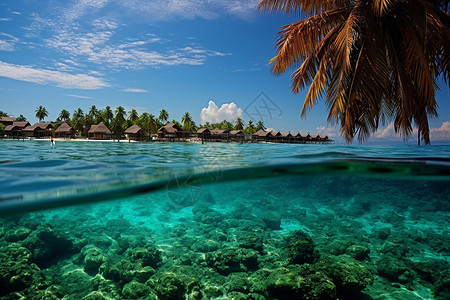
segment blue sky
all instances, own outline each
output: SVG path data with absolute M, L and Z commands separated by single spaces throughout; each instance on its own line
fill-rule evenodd
M 122 104 L 128 111 L 132 108 L 157 115 L 162 108 L 168 110 L 170 119 L 180 119 L 184 112 L 189 111 L 197 123 L 226 118 L 230 120 L 240 115 L 245 121 L 262 119 L 268 128 L 285 131 L 327 134 L 339 141 L 338 130 L 326 122 L 327 113 L 322 103 L 301 120 L 299 116 L 306 91 L 294 96 L 290 91 L 290 73 L 277 77 L 271 75 L 268 60 L 275 55 L 274 46 L 278 27 L 296 20 L 280 13 L 261 13 L 256 8 L 257 0 L 235 0 L 157 0 L 153 1 L 85 0 L 60 1 L 52 0 L 6 0 L 0 3 L 0 109 L 14 116 L 22 114 L 32 123 L 37 121 L 34 110 L 41 104 L 49 111 L 48 120 L 55 120 L 63 108 L 72 113 L 79 107 L 87 111 L 92 104 L 101 109 L 108 105 L 114 108 Z M 450 108 L 448 87 L 442 84 L 438 96 L 440 118 L 430 120 L 433 141 L 450 140 Z M 392 125 L 388 125 L 371 138 L 371 142 L 402 139 L 394 136 Z

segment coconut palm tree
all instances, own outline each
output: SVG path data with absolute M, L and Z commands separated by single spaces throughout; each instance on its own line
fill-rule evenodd
M 21 114 L 22 115 L 18 115 L 20 116 L 16 118 L 16 121 L 27 121 L 26 117 L 25 117 Z
M 243 130 L 245 126 L 245 124 L 242 118 L 237 118 L 235 122 L 235 124 L 234 129 L 237 130 Z
M 70 115 L 69 111 L 68 111 L 64 109 L 60 112 L 58 119 L 64 121 L 66 121 L 70 119 Z
M 103 118 L 105 122 L 105 124 L 109 124 L 109 123 L 114 117 L 113 111 L 111 110 L 110 106 L 106 106 L 105 110 L 103 112 Z
M 137 121 L 137 123 L 143 130 L 145 134 L 150 135 L 151 133 L 151 127 L 150 114 L 146 112 L 143 112 Z
M 164 109 L 163 108 L 160 112 L 159 117 L 158 119 L 162 122 L 160 123 L 166 122 L 167 122 L 167 121 L 169 117 L 169 116 L 168 112 Z
M 254 125 L 252 120 L 249 120 L 247 127 L 245 129 L 245 133 L 248 134 L 252 134 L 256 132 Z
M 95 105 L 92 105 L 89 111 L 89 115 L 94 119 L 98 119 L 97 118 L 99 114 L 99 110 L 97 109 Z
M 185 112 L 185 114 L 183 115 L 181 120 L 183 124 L 183 127 L 184 131 L 191 132 L 193 128 L 192 129 L 192 125 L 193 121 L 191 116 L 189 112 Z
M 261 130 L 261 129 L 264 130 L 267 128 L 265 127 L 263 122 L 261 120 L 259 121 L 258 121 L 256 125 L 255 132 Z
M 48 116 L 48 112 L 45 107 L 41 106 L 40 106 L 35 110 L 36 114 L 35 116 L 39 119 L 39 122 L 41 122 L 44 118 Z
M 0 117 L 7 117 L 8 115 L 6 112 L 0 111 Z
M 128 112 L 129 114 L 128 120 L 129 119 L 134 125 L 139 118 L 139 115 L 135 109 L 132 109 Z
M 80 108 L 73 112 L 72 120 L 70 120 L 70 124 L 80 135 L 84 134 L 85 124 L 84 114 L 82 109 Z
M 448 1 L 432 0 L 403 1 L 397 0 L 379 0 L 373 1 L 353 0 L 318 1 L 300 0 L 261 0 L 259 6 L 264 10 L 278 10 L 306 17 L 303 20 L 283 27 L 278 36 L 278 53 L 271 61 L 273 74 L 279 75 L 292 67 L 298 68 L 292 75 L 292 90 L 295 94 L 310 84 L 309 90 L 303 104 L 302 117 L 323 97 L 329 110 L 328 121 L 340 124 L 341 131 L 347 142 L 351 142 L 356 136 L 360 142 L 364 141 L 382 125 L 394 120 L 395 130 L 406 139 L 412 132 L 413 123 L 418 127 L 419 141 L 430 144 L 428 118 L 437 116 L 437 104 L 435 99 L 438 77 L 442 75 L 446 83 L 450 85 L 450 22 Z

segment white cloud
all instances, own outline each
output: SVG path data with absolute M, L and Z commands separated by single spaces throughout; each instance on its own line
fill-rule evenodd
M 64 94 L 64 96 L 73 97 L 73 98 L 86 99 L 95 99 L 92 97 L 79 95 L 69 94 Z
M 128 89 L 123 89 L 124 92 L 139 93 L 148 93 L 149 91 L 144 89 L 134 88 L 126 88 Z
M 40 84 L 52 84 L 62 88 L 73 89 L 100 89 L 109 86 L 109 84 L 100 78 L 99 78 L 84 74 L 73 74 L 44 69 L 35 68 L 31 66 L 10 64 L 5 62 L 0 61 L 0 76 L 22 81 L 30 82 Z
M 132 1 L 122 1 L 120 4 L 135 12 L 146 16 L 149 20 L 154 21 L 172 19 L 176 18 L 191 19 L 197 18 L 212 19 L 228 15 L 233 15 L 242 18 L 248 18 L 253 14 L 255 14 L 258 0 L 236 0 L 232 1 L 228 0 L 216 0 L 212 1 L 196 0 L 154 0 L 152 1 L 138 0 Z
M 337 137 L 339 134 L 338 129 L 336 128 L 321 126 L 320 126 L 316 128 L 316 133 L 313 134 L 318 134 L 321 136 L 327 136 L 331 138 L 332 137 Z
M 12 52 L 10 51 L 15 51 L 15 46 L 19 41 L 20 40 L 16 37 L 9 34 L 4 33 L 0 33 L 0 51 L 7 51 Z
M 95 26 L 91 32 L 80 32 L 76 31 L 71 27 L 60 28 L 54 36 L 46 41 L 48 47 L 56 49 L 65 54 L 70 56 L 70 60 L 82 60 L 114 69 L 141 69 L 150 66 L 156 67 L 161 66 L 188 65 L 202 65 L 208 57 L 219 56 L 223 56 L 228 54 L 203 48 L 199 46 L 193 47 L 176 48 L 167 50 L 160 52 L 149 48 L 149 44 L 162 40 L 158 37 L 154 36 L 144 40 L 135 40 L 131 42 L 115 44 L 110 41 L 115 33 L 114 29 L 117 24 L 111 22 L 106 28 Z
M 13 11 L 12 14 L 19 15 L 21 15 L 21 13 L 17 11 Z
M 243 110 L 237 107 L 237 105 L 233 102 L 223 104 L 219 109 L 214 101 L 209 101 L 208 106 L 202 109 L 201 114 L 202 123 L 208 122 L 212 123 L 216 123 L 225 120 L 233 122 L 238 118 L 242 116 Z
M 448 121 L 445 122 L 444 121 L 440 128 L 432 128 L 430 131 L 430 138 L 432 142 L 435 141 L 450 141 L 450 122 Z
M 447 121 L 442 123 L 441 127 L 437 128 L 430 128 L 430 136 L 431 142 L 436 141 L 450 141 L 450 122 Z M 386 128 L 379 130 L 374 134 L 374 138 L 380 139 L 393 140 L 397 140 L 402 139 L 400 135 L 395 133 L 394 124 L 392 121 Z M 411 133 L 411 137 L 417 136 L 417 128 L 413 128 L 413 132 Z

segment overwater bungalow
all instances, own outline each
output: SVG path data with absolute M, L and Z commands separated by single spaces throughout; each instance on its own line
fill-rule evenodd
M 218 128 L 214 128 L 216 129 L 211 130 L 211 138 L 217 140 L 228 140 L 230 137 L 230 131 L 228 130 L 223 130 Z
M 59 126 L 55 131 L 55 137 L 62 138 L 74 138 L 75 134 L 75 129 L 69 125 L 65 122 Z
M 281 138 L 282 142 L 286 143 L 290 143 L 294 140 L 292 135 L 289 131 L 288 133 L 281 133 Z
M 53 125 L 50 123 L 35 123 L 34 125 L 30 125 L 26 127 L 22 130 L 23 135 L 27 137 L 42 138 L 50 137 L 52 134 Z
M 125 132 L 129 140 L 142 140 L 143 136 L 143 130 L 140 126 L 136 125 L 132 125 L 132 126 L 126 129 Z
M 13 125 L 13 124 L 16 120 L 17 119 L 13 117 L 1 116 L 0 117 L 0 123 L 1 123 L 6 126 Z
M 179 125 L 175 123 L 168 123 L 168 124 L 159 128 L 157 132 L 158 138 L 159 139 L 167 139 L 171 140 L 180 139 L 185 137 L 185 133 Z
M 29 122 L 25 121 L 16 121 L 11 125 L 9 125 L 5 127 L 5 133 L 7 137 L 12 138 L 19 138 L 23 136 L 23 129 L 31 125 Z
M 209 139 L 211 136 L 211 131 L 207 128 L 200 128 L 197 132 L 197 138 L 205 139 Z
M 272 137 L 272 133 L 268 131 L 266 131 L 262 129 L 259 130 L 253 134 L 252 135 L 252 139 L 256 141 L 266 141 Z
M 230 131 L 230 136 L 233 141 L 243 141 L 244 139 L 244 132 L 241 130 L 234 130 Z
M 89 131 L 88 132 L 88 138 L 103 140 L 101 139 L 107 139 L 111 137 L 112 133 L 106 126 L 103 122 L 102 122 L 97 125 L 91 125 L 91 127 Z

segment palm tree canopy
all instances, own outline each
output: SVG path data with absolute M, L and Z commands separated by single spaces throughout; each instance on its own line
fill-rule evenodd
M 437 104 L 435 99 L 438 77 L 442 76 L 446 84 L 450 84 L 450 28 L 449 1 L 437 0 L 332 0 L 260 0 L 259 7 L 264 10 L 277 10 L 304 17 L 301 21 L 283 26 L 278 35 L 277 54 L 271 61 L 273 74 L 279 75 L 291 67 L 297 68 L 292 75 L 292 90 L 295 94 L 310 84 L 301 113 L 302 118 L 323 96 L 329 110 L 328 121 L 340 124 L 341 131 L 347 142 L 351 142 L 356 135 L 360 142 L 364 141 L 382 125 L 394 119 L 395 130 L 406 139 L 412 132 L 412 123 L 418 127 L 419 134 L 425 143 L 430 144 L 428 118 L 437 116 Z
M 40 121 L 49 115 L 48 114 L 48 113 L 45 107 L 41 106 L 40 106 L 35 110 L 36 114 L 36 118 L 40 119 L 38 120 Z
M 89 111 L 89 115 L 93 116 L 92 117 L 92 118 L 96 118 L 98 116 L 99 112 L 95 105 L 92 105 Z
M 27 121 L 26 117 L 25 117 L 21 114 L 22 115 L 18 115 L 20 116 L 16 118 L 16 121 Z
M 68 111 L 64 109 L 60 112 L 59 117 L 59 119 L 62 120 L 66 121 L 67 120 L 70 118 L 70 114 L 69 111 Z
M 245 126 L 245 124 L 242 118 L 237 118 L 235 122 L 235 124 L 234 129 L 237 130 L 243 130 Z
M 168 120 L 169 116 L 168 112 L 164 109 L 163 108 L 160 112 L 159 119 L 160 120 L 164 122 L 166 122 Z
M 138 112 L 134 109 L 133 108 L 130 112 L 129 110 L 129 115 L 128 119 L 134 123 L 135 122 L 138 120 L 139 116 Z

